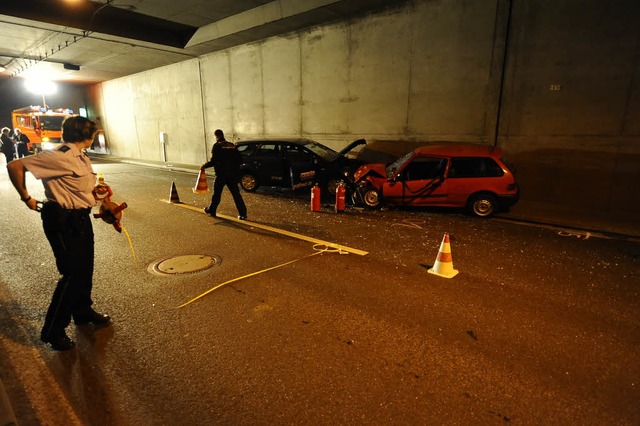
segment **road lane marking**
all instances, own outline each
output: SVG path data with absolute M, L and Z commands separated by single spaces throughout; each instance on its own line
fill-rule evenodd
M 361 250 L 318 239 L 300 234 L 295 233 L 277 228 L 246 220 L 240 220 L 234 217 L 221 214 L 217 214 L 217 217 L 227 220 L 254 227 L 275 233 L 288 236 L 297 239 L 309 242 L 318 245 L 324 245 L 331 248 L 363 256 L 367 255 L 368 252 Z M 168 200 L 161 199 L 160 201 L 205 214 L 202 208 L 197 207 L 184 204 L 173 203 Z
M 533 227 L 548 229 L 557 231 L 559 236 L 575 236 L 580 239 L 586 240 L 591 237 L 603 239 L 618 240 L 634 242 L 640 242 L 640 238 L 632 235 L 626 235 L 618 233 L 608 233 L 604 231 L 601 232 L 589 230 L 583 230 L 538 222 L 517 219 L 502 217 L 492 217 L 493 221 L 503 222 Z M 582 235 L 581 237 L 577 237 L 578 233 Z

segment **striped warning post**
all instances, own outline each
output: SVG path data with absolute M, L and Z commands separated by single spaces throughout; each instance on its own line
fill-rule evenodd
M 429 273 L 443 277 L 448 278 L 452 278 L 457 275 L 459 271 L 453 268 L 452 256 L 451 251 L 449 235 L 445 233 L 436 259 L 434 264 L 432 268 L 428 270 Z

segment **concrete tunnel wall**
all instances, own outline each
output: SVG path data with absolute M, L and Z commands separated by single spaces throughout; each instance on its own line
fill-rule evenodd
M 414 146 L 436 141 L 461 141 L 501 146 L 518 174 L 523 199 L 531 203 L 548 203 L 618 214 L 640 212 L 640 57 L 640 3 L 635 0 L 516 0 L 414 0 L 402 8 L 228 49 L 181 63 L 102 83 L 94 89 L 96 114 L 105 128 L 111 154 L 137 159 L 199 165 L 206 160 L 214 140 L 212 131 L 222 127 L 229 140 L 260 137 L 308 137 L 338 149 L 361 136 L 370 142 L 360 157 L 371 162 L 402 154 Z M 160 132 L 167 134 L 164 153 L 160 141 Z

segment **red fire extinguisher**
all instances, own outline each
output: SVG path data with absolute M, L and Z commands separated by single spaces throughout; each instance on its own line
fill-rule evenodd
M 311 211 L 315 212 L 320 211 L 321 201 L 321 191 L 317 183 L 311 189 Z
M 340 182 L 336 189 L 335 208 L 336 213 L 340 213 L 344 212 L 345 208 L 345 194 L 346 192 L 345 187 L 343 182 Z

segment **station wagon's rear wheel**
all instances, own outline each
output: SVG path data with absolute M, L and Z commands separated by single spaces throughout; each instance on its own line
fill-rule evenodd
M 248 192 L 254 192 L 258 188 L 259 184 L 257 179 L 255 175 L 251 173 L 247 172 L 242 172 L 240 180 L 240 184 L 243 189 Z
M 369 187 L 362 191 L 361 195 L 364 203 L 367 207 L 372 208 L 376 208 L 380 207 L 382 202 L 381 197 L 378 191 L 374 187 Z
M 490 217 L 496 212 L 497 208 L 497 201 L 495 196 L 491 194 L 485 193 L 476 194 L 471 197 L 468 202 L 467 207 L 470 213 L 476 216 L 481 217 Z
M 330 178 L 326 186 L 326 191 L 328 195 L 335 195 L 336 191 L 337 188 L 341 181 L 341 180 L 333 178 Z

